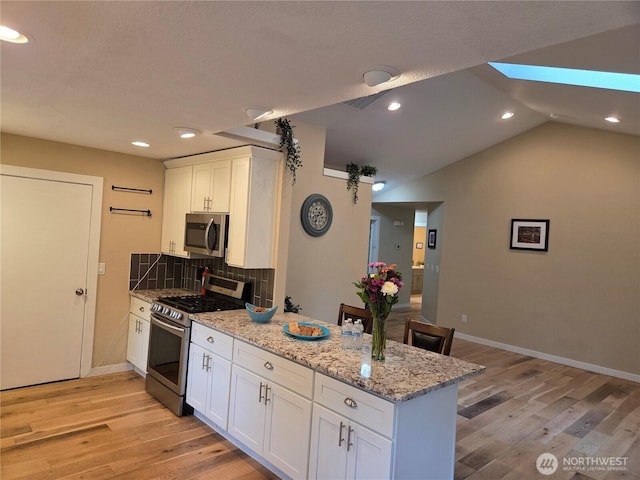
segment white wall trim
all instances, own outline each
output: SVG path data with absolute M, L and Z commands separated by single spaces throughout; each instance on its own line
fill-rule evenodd
M 521 354 L 581 369 L 611 376 L 640 383 L 640 375 L 613 369 L 580 361 L 523 348 L 461 333 L 456 332 L 454 337 L 465 340 L 512 352 Z
M 91 209 L 88 256 L 86 294 L 84 322 L 82 338 L 82 349 L 80 367 L 80 377 L 88 376 L 92 368 L 92 364 L 95 324 L 97 295 L 99 251 L 100 247 L 101 214 L 103 199 L 103 178 L 99 177 L 63 172 L 38 169 L 2 164 L 0 168 L 0 174 L 26 178 L 33 178 L 54 181 L 87 185 L 92 188 Z
M 337 178 L 347 180 L 348 178 L 348 174 L 346 171 L 342 171 L 328 168 L 323 168 L 323 175 L 325 176 Z M 362 176 L 360 179 L 360 183 L 373 184 L 375 180 L 374 177 L 366 176 Z
M 133 370 L 132 364 L 126 362 L 124 363 L 104 366 L 92 368 L 90 372 L 85 377 L 91 377 L 123 372 Z

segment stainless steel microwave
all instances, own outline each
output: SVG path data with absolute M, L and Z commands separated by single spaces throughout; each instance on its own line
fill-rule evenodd
M 228 218 L 227 214 L 218 213 L 192 214 L 188 213 L 186 216 L 184 249 L 188 252 L 217 257 L 224 257 L 227 244 Z

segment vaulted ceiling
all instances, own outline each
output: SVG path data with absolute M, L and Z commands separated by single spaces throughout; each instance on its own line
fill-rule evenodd
M 214 134 L 251 123 L 243 109 L 251 105 L 274 109 L 269 119 L 285 116 L 327 127 L 327 165 L 343 166 L 350 161 L 376 166 L 392 185 L 429 172 L 549 120 L 552 113 L 555 120 L 640 135 L 640 103 L 636 94 L 508 80 L 487 66 L 485 62 L 501 60 L 640 74 L 640 3 L 603 1 L 511 2 L 342 2 L 320 1 L 286 2 L 225 2 L 203 1 L 165 2 L 61 2 L 3 1 L 0 22 L 26 34 L 31 42 L 23 45 L 1 43 L 1 129 L 6 132 L 162 159 L 225 148 L 242 143 Z M 372 89 L 363 83 L 362 73 L 378 65 L 392 65 L 402 73 L 395 81 Z M 342 102 L 390 90 L 364 109 L 357 109 Z M 203 133 L 192 140 L 180 140 L 173 129 L 182 125 L 198 129 Z M 600 119 L 614 112 L 623 117 L 623 123 L 607 127 Z M 388 113 L 385 101 L 398 98 L 404 107 Z M 500 121 L 499 114 L 508 108 L 517 114 L 508 122 Z M 152 145 L 141 151 L 129 142 L 141 138 Z

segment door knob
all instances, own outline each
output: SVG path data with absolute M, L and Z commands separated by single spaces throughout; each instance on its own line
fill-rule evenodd
M 78 288 L 77 290 L 76 288 L 76 292 L 75 290 L 76 295 L 80 296 L 84 294 L 84 290 L 82 288 Z

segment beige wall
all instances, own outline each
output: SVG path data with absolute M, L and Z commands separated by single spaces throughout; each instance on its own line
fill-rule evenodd
M 437 323 L 451 325 L 461 332 L 491 340 L 635 374 L 640 374 L 640 145 L 638 137 L 550 122 L 418 180 L 401 191 L 389 191 L 378 200 L 386 202 L 417 202 L 444 201 L 442 226 L 438 231 L 438 248 L 441 254 L 437 311 Z M 511 218 L 550 219 L 549 251 L 545 253 L 509 250 L 509 234 Z M 468 324 L 461 323 L 461 314 L 468 314 Z
M 102 177 L 104 181 L 100 245 L 100 262 L 106 263 L 106 274 L 98 276 L 98 285 L 93 358 L 93 367 L 124 363 L 126 359 L 126 343 L 129 300 L 128 288 L 130 253 L 158 252 L 160 248 L 164 167 L 160 161 L 140 157 L 2 133 L 1 142 L 1 160 L 4 164 Z M 151 209 L 152 217 L 110 214 L 109 206 L 137 209 Z M 116 192 L 111 189 L 112 185 L 154 190 L 152 195 Z
M 412 258 L 414 265 L 420 262 L 424 262 L 425 256 L 425 251 L 427 247 L 426 236 L 426 227 L 418 226 L 414 226 L 413 245 L 413 253 Z M 421 249 L 416 248 L 416 243 L 421 243 L 423 244 Z
M 300 142 L 303 167 L 298 171 L 296 184 L 291 188 L 291 207 L 286 285 L 286 294 L 292 297 L 293 302 L 302 306 L 302 314 L 330 322 L 337 322 L 338 307 L 341 302 L 357 305 L 361 303 L 351 282 L 359 280 L 366 272 L 368 248 L 369 223 L 372 193 L 370 185 L 360 183 L 358 204 L 354 205 L 351 192 L 346 190 L 346 180 L 323 176 L 325 129 L 295 121 L 294 135 Z M 320 193 L 329 199 L 333 210 L 333 220 L 329 231 L 321 237 L 312 237 L 305 233 L 300 223 L 300 209 L 305 199 L 312 193 Z M 278 299 L 278 304 L 282 305 L 283 299 Z

